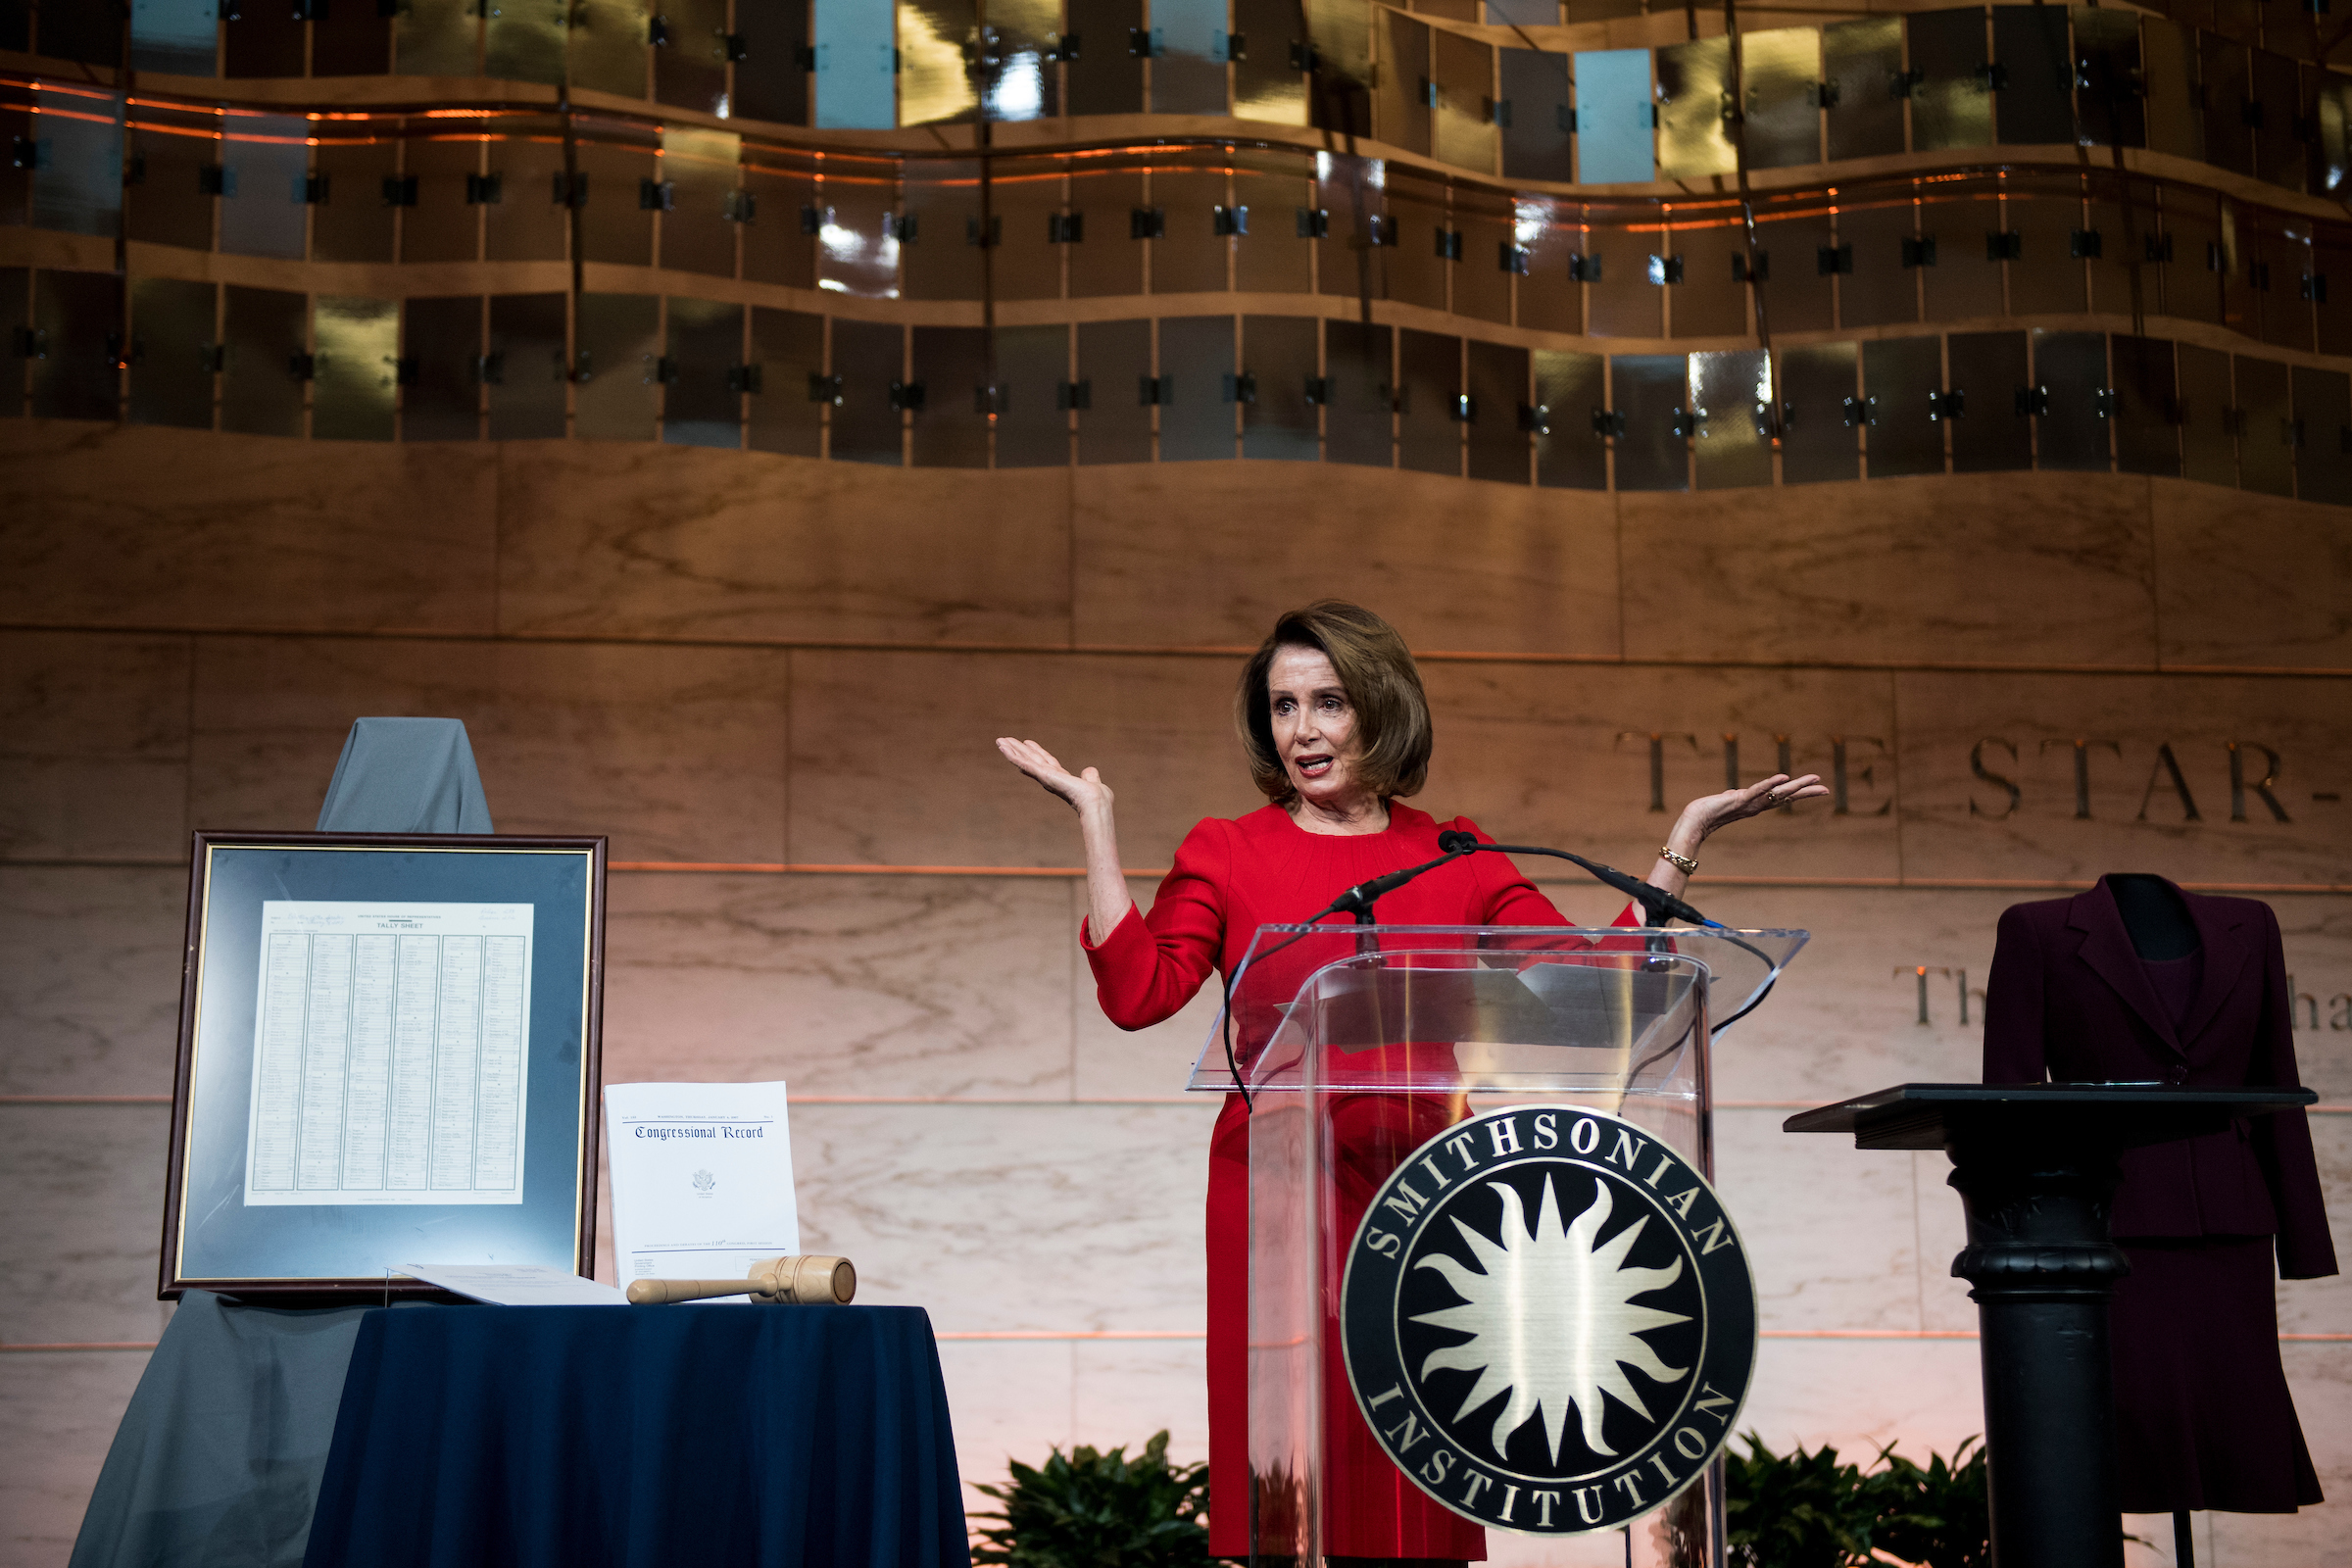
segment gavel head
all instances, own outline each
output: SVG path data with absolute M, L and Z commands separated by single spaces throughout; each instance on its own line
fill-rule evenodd
M 820 1255 L 795 1255 L 756 1260 L 749 1274 L 753 1296 L 767 1304 L 848 1304 L 855 1297 L 857 1282 L 855 1267 L 847 1257 Z

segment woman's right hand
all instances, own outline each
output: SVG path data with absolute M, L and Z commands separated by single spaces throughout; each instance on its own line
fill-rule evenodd
M 1049 752 L 1035 742 L 1000 736 L 996 742 L 1001 754 L 1011 763 L 1083 815 L 1093 808 L 1108 809 L 1114 801 L 1113 793 L 1093 766 L 1073 775 Z

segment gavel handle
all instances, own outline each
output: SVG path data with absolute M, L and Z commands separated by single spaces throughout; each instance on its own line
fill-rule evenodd
M 627 1298 L 633 1304 L 665 1304 L 753 1294 L 757 1282 L 746 1278 L 706 1280 L 667 1280 L 647 1278 L 634 1281 L 627 1288 Z

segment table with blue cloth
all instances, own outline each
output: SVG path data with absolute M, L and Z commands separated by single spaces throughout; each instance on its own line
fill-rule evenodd
M 721 1304 L 658 1307 L 491 1307 L 369 1311 L 358 1330 L 305 1556 L 306 1568 L 646 1568 L 682 1563 L 964 1568 L 969 1554 L 948 1409 L 928 1315 L 916 1307 L 779 1307 Z

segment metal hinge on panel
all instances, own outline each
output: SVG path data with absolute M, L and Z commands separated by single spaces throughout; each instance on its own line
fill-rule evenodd
M 1518 275 L 1526 275 L 1529 270 L 1532 253 L 1529 248 L 1506 240 L 1499 242 L 1497 256 L 1498 270 Z
M 1162 52 L 1164 29 L 1130 27 L 1128 31 L 1128 52 L 1133 58 L 1146 59 L 1154 58 Z
M 1085 411 L 1091 407 L 1091 379 L 1083 378 L 1074 382 L 1065 380 L 1057 383 L 1055 407 L 1058 412 Z
M 1753 281 L 1761 283 L 1769 280 L 1769 251 L 1759 248 L 1755 254 L 1751 271 L 1750 260 L 1745 254 L 1736 253 L 1731 258 L 1733 277 L 1736 282 Z
M 1170 402 L 1172 395 L 1173 377 L 1157 377 L 1146 374 L 1138 377 L 1139 404 L 1143 406 L 1152 406 Z
M 1083 241 L 1084 229 L 1084 214 L 1049 214 L 1048 243 L 1078 243 Z
M 1069 64 L 1079 63 L 1081 56 L 1081 34 L 1074 32 L 1050 36 L 1050 42 L 1045 57 L 1051 61 Z
M 1367 218 L 1369 243 L 1372 247 L 1395 246 L 1400 242 L 1400 227 L 1394 218 L 1375 215 Z
M 843 377 L 839 374 L 826 374 L 812 371 L 808 377 L 808 401 L 839 406 L 844 402 Z
M 1838 81 L 1823 80 L 1807 84 L 1806 93 L 1808 108 L 1825 109 L 1838 107 L 1840 96 L 1840 87 Z
M 1304 399 L 1310 406 L 1326 406 L 1330 400 L 1331 378 L 1311 375 L 1304 376 L 1303 385 Z
M 1986 259 L 1991 262 L 2019 260 L 2022 256 L 2022 232 L 2003 230 L 1988 232 L 1986 236 Z
M 1212 210 L 1212 232 L 1220 238 L 1248 234 L 1248 208 L 1244 206 L 1214 206 Z
M 1133 239 L 1152 239 L 1165 238 L 1165 219 L 1163 210 L 1156 207 L 1131 209 L 1130 234 Z
M 504 385 L 505 355 L 498 350 L 486 354 L 474 356 L 471 362 L 471 379 L 479 385 Z
M 976 385 L 974 389 L 974 412 L 979 415 L 992 416 L 1004 415 L 1008 409 L 1008 390 L 1005 386 Z
M 1841 408 L 1843 422 L 1849 428 L 1867 422 L 1867 407 L 1860 397 L 1848 396 L 1843 399 Z
M 2281 418 L 2279 422 L 2279 437 L 2281 445 L 2292 448 L 2302 448 L 2305 444 L 2304 436 L 2305 422 L 2300 418 Z
M 1570 280 L 1580 282 L 1600 282 L 1602 275 L 1602 258 L 1597 255 L 1587 255 L 1579 253 L 1569 255 L 1567 269 Z
M 1460 261 L 1462 254 L 1462 234 L 1460 230 L 1441 226 L 1436 230 L 1435 243 L 1435 254 L 1440 260 Z
M 1470 394 L 1456 394 L 1447 407 L 1448 417 L 1457 422 L 1465 423 L 1474 422 L 1476 415 L 1476 401 Z
M 989 219 L 984 239 L 981 221 L 977 216 L 967 217 L 966 225 L 966 244 L 987 247 L 1001 244 L 1003 236 L 1003 216 L 992 214 Z
M 1930 391 L 1927 395 L 1929 407 L 1929 417 L 1931 421 L 1946 420 L 1963 416 L 1965 412 L 1965 391 L 1957 389 L 1943 392 Z
M 747 35 L 740 33 L 719 33 L 719 52 L 728 63 L 743 64 L 750 58 Z
M 885 213 L 882 219 L 882 236 L 904 244 L 915 243 L 919 233 L 918 216 L 913 214 L 895 214 Z
M 2072 260 L 2099 260 L 2103 254 L 2103 237 L 2100 231 L 2093 229 L 2075 229 L 2070 232 L 2069 254 Z
M 199 166 L 197 172 L 199 191 L 205 195 L 233 197 L 236 193 L 237 182 L 235 170 L 219 164 Z M 387 202 L 393 202 L 392 189 L 398 181 L 396 177 L 388 177 L 385 182 Z M 411 193 L 406 205 L 414 205 L 415 176 L 411 176 L 407 182 Z
M 800 233 L 811 235 L 818 234 L 832 220 L 832 210 L 811 203 L 801 206 L 798 216 Z
M 2171 263 L 2174 255 L 2173 237 L 2170 233 L 2146 235 L 2143 239 L 2143 255 L 2146 262 L 2156 264 Z
M 675 182 L 653 179 L 648 177 L 640 180 L 638 193 L 640 210 L 668 212 L 674 210 Z
M 1853 270 L 1853 248 L 1851 242 L 1843 244 L 1819 246 L 1817 252 L 1817 270 L 1820 275 L 1850 274 Z
M 1914 90 L 1925 81 L 1924 70 L 1915 69 L 1890 71 L 1888 85 L 1889 98 L 1906 99 L 1913 96 Z
M 568 173 L 559 171 L 552 174 L 551 197 L 555 205 L 571 209 L 584 207 L 588 194 L 588 175 L 584 171 Z
M 1695 433 L 1701 416 L 1682 406 L 1677 406 L 1670 411 L 1670 423 L 1673 433 L 1678 437 L 1687 438 Z
M 905 381 L 893 380 L 888 387 L 888 401 L 891 408 L 898 411 L 920 412 L 925 407 L 926 395 L 925 383 L 918 381 Z
M 306 173 L 298 182 L 300 202 L 306 205 L 324 205 L 329 202 L 331 191 L 331 175 L 322 172 Z
M 12 332 L 11 341 L 13 354 L 18 358 L 35 360 L 46 358 L 48 337 L 46 329 L 19 325 Z
M 757 212 L 757 198 L 754 192 L 739 189 L 725 193 L 722 214 L 725 220 L 740 223 L 749 223 L 755 220 Z
M 1592 414 L 1592 428 L 1595 434 L 1605 439 L 1622 436 L 1627 428 L 1626 416 L 1619 412 L 1596 408 Z
M 225 360 L 224 346 L 207 342 L 198 344 L 197 356 L 200 368 L 208 374 L 223 370 Z
M 1244 371 L 1237 373 L 1226 373 L 1222 378 L 1222 398 L 1225 403 L 1254 404 L 1256 397 L 1256 382 L 1253 374 Z
M 1484 100 L 1487 121 L 1501 128 L 1510 128 L 1512 122 L 1512 101 L 1508 99 L 1489 99 Z
M 2267 261 L 2258 261 L 2249 265 L 2247 270 L 2249 286 L 2262 291 L 2268 291 L 2271 285 L 2269 265 Z
M 1311 43 L 1294 39 L 1289 45 L 1289 58 L 1291 67 L 1294 71 L 1308 72 L 1319 70 L 1321 63 L 1319 53 Z
M 1296 216 L 1297 238 L 1318 238 L 1327 237 L 1329 232 L 1329 215 L 1327 210 L 1298 207 Z
M 1683 283 L 1685 275 L 1685 258 L 1678 256 L 1666 256 L 1650 255 L 1647 260 L 1646 276 L 1651 284 L 1659 286 Z
M 1555 115 L 1556 128 L 1563 133 L 1574 134 L 1578 128 L 1578 112 L 1570 106 L 1563 104 L 1556 107 Z
M 2014 397 L 2014 412 L 2021 416 L 2044 416 L 2048 413 L 2049 395 L 2046 385 L 2036 384 L 2017 387 Z
M 1550 411 L 1547 405 L 1520 404 L 1517 411 L 1518 428 L 1524 432 L 1546 435 L 1550 433 Z
M 1989 92 L 2005 91 L 2009 84 L 2009 77 L 2005 63 L 1989 62 L 1978 66 L 1973 74 L 1981 91 Z
M 809 44 L 796 45 L 794 51 L 794 67 L 804 73 L 812 73 L 817 70 L 817 47 Z
M 380 185 L 385 206 L 411 208 L 417 206 L 419 175 L 385 175 Z M 228 194 L 233 194 L 233 177 Z
M 1436 107 L 1438 100 L 1438 86 L 1430 77 L 1419 77 L 1417 96 L 1417 102 L 1424 107 Z
M 404 387 L 416 385 L 420 375 L 420 360 L 413 355 L 407 357 L 389 358 L 388 363 L 393 367 L 393 379 L 395 384 Z
M 2111 419 L 2117 416 L 2120 405 L 2119 390 L 2112 388 L 2094 388 L 2094 408 L 2097 417 Z
M 2225 433 L 2237 437 L 2243 437 L 2246 432 L 2247 422 L 2246 410 L 2232 407 L 2226 407 L 2221 413 L 2220 419 L 2221 425 Z
M 483 174 L 468 173 L 465 177 L 465 201 L 470 205 L 492 205 L 501 203 L 503 191 L 503 176 L 497 173 Z
M 666 386 L 676 383 L 680 377 L 680 368 L 675 359 L 669 356 L 644 356 L 650 367 L 649 372 L 645 378 L 647 384 L 657 383 Z
M 1906 269 L 1936 266 L 1936 239 L 1933 236 L 1921 236 L 1916 238 L 1903 238 L 1900 243 L 1900 256 L 1901 266 Z
M 656 16 L 650 19 L 648 26 L 648 42 L 655 47 L 666 47 L 670 41 L 670 34 L 666 17 Z
M 2320 304 L 2328 303 L 2328 280 L 2326 274 L 2304 274 L 2300 280 L 2300 296 L 2305 300 Z
M 726 374 L 726 388 L 730 393 L 759 395 L 763 392 L 763 367 L 758 364 L 743 364 L 730 367 Z
M 308 352 L 297 350 L 290 352 L 287 364 L 288 372 L 295 380 L 308 381 L 315 379 L 319 357 Z

